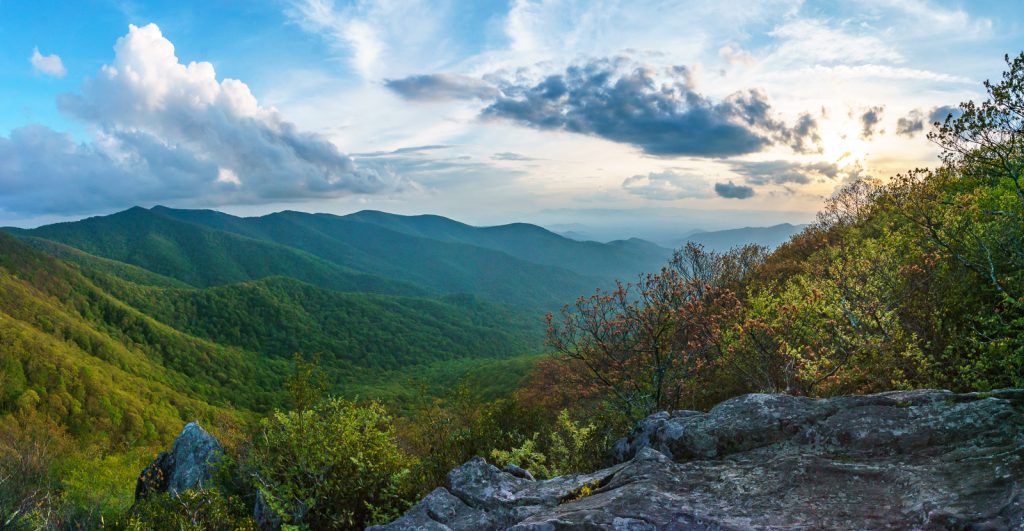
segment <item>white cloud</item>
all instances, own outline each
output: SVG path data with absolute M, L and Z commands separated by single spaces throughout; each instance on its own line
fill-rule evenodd
M 213 65 L 207 62 L 180 63 L 173 46 L 154 23 L 143 27 L 130 26 L 128 34 L 116 41 L 114 60 L 84 85 L 80 94 L 64 94 L 57 100 L 61 110 L 91 126 L 94 137 L 91 143 L 76 145 L 66 136 L 41 126 L 17 129 L 6 139 L 0 137 L 0 168 L 8 169 L 0 175 L 0 194 L 5 195 L 4 209 L 28 213 L 53 212 L 84 212 L 139 203 L 180 199 L 209 204 L 254 203 L 395 192 L 406 184 L 386 170 L 359 166 L 323 136 L 300 130 L 273 108 L 261 106 L 246 84 L 236 79 L 218 80 Z
M 856 0 L 860 6 L 880 18 L 885 18 L 894 23 L 894 16 L 913 23 L 900 25 L 900 31 L 913 36 L 928 34 L 941 34 L 944 39 L 955 41 L 971 40 L 992 37 L 993 20 L 982 17 L 973 17 L 962 8 L 948 8 L 927 0 Z
M 808 64 L 824 63 L 828 64 L 849 63 L 901 63 L 905 61 L 905 57 L 883 39 L 864 31 L 851 32 L 840 26 L 831 25 L 825 20 L 805 18 L 795 18 L 776 27 L 769 35 L 781 41 L 773 55 L 778 60 Z
M 57 54 L 47 55 L 41 54 L 37 46 L 33 51 L 30 57 L 30 62 L 35 72 L 54 77 L 64 77 L 67 73 L 66 69 L 61 58 Z
M 328 43 L 346 55 L 353 70 L 365 79 L 376 79 L 390 75 L 403 75 L 414 69 L 430 68 L 450 61 L 453 57 L 448 45 L 450 28 L 444 26 L 443 21 L 451 14 L 457 15 L 447 1 L 408 0 L 404 1 L 381 1 L 359 0 L 344 4 L 330 0 L 288 0 L 287 16 L 305 31 L 322 36 Z
M 733 43 L 728 43 L 719 49 L 718 53 L 719 57 L 731 65 L 750 66 L 754 65 L 756 61 L 752 54 L 741 47 Z
M 672 171 L 652 172 L 646 175 L 635 175 L 625 179 L 622 184 L 622 188 L 628 193 L 656 200 L 672 200 L 688 198 L 706 198 L 711 197 L 711 187 L 701 176 L 680 174 Z

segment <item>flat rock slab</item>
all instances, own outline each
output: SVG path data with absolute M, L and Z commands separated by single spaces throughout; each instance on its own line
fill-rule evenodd
M 502 471 L 478 458 L 451 471 L 447 487 L 435 490 L 400 519 L 376 529 L 514 529 L 519 530 L 604 529 L 1024 529 L 1024 390 L 1004 390 L 987 393 L 956 394 L 945 391 L 924 390 L 815 400 L 781 395 L 750 394 L 727 401 L 705 413 L 689 411 L 656 414 L 640 422 L 632 434 L 616 444 L 614 451 L 621 464 L 590 474 L 533 481 Z M 579 497 L 584 484 L 593 490 L 589 496 Z

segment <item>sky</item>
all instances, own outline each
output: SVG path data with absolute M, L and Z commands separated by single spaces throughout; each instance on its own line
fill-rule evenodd
M 528 222 L 603 239 L 639 236 L 662 242 L 691 231 L 807 222 L 837 188 L 860 177 L 886 178 L 898 172 L 937 164 L 937 149 L 925 137 L 933 121 L 945 118 L 962 101 L 984 98 L 982 80 L 1000 77 L 1004 55 L 1024 52 L 1024 12 L 1019 1 L 880 0 L 556 1 L 401 1 L 281 0 L 148 2 L 131 0 L 0 0 L 0 225 L 30 226 L 116 212 L 135 205 L 210 208 L 241 215 L 258 215 L 286 209 L 342 214 L 369 208 L 403 214 L 435 213 L 476 225 Z

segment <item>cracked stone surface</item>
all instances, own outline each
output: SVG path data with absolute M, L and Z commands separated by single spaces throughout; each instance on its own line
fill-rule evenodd
M 629 436 L 617 442 L 612 452 L 620 463 L 594 473 L 534 481 L 505 472 L 477 457 L 450 472 L 447 488 L 437 488 L 401 518 L 377 530 L 420 529 L 454 530 L 475 529 L 555 530 L 560 529 L 1024 529 L 1024 390 L 1004 390 L 987 393 L 954 394 L 947 391 L 921 390 L 815 400 L 781 395 L 752 394 L 726 401 L 706 413 L 690 411 L 662 412 L 643 419 Z M 579 499 L 578 491 L 584 484 L 595 487 L 591 495 Z

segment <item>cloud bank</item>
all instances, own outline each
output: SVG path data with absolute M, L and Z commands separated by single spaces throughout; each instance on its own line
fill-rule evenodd
M 84 144 L 42 126 L 29 126 L 14 131 L 0 141 L 0 193 L 7 197 L 3 209 L 23 213 L 84 213 L 135 204 L 185 198 L 207 204 L 251 203 L 394 191 L 402 186 L 401 180 L 384 171 L 356 167 L 355 162 L 324 137 L 300 130 L 274 109 L 261 106 L 244 83 L 230 78 L 219 82 L 209 62 L 180 63 L 171 44 L 154 24 L 142 27 L 133 26 L 116 42 L 114 60 L 83 86 L 80 94 L 65 94 L 57 99 L 60 110 L 90 126 L 94 137 Z

